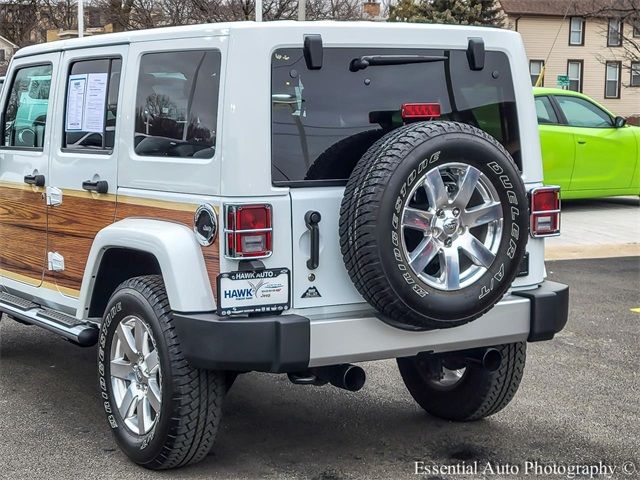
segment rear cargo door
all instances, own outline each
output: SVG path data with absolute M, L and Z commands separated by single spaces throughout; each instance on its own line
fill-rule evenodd
M 309 68 L 302 48 L 279 48 L 272 53 L 271 103 L 272 107 L 272 184 L 289 188 L 291 204 L 293 282 L 292 303 L 294 308 L 355 304 L 363 301 L 350 280 L 340 252 L 339 214 L 345 186 L 356 163 L 375 141 L 392 130 L 403 125 L 402 106 L 407 103 L 438 105 L 441 112 L 440 118 L 472 124 L 488 132 L 504 145 L 518 162 L 520 155 L 519 134 L 515 101 L 508 57 L 503 52 L 487 52 L 483 71 L 471 71 L 465 50 L 453 50 L 406 48 L 358 48 L 324 47 L 321 68 Z M 430 60 L 419 63 L 402 60 L 417 56 Z M 318 233 L 317 249 L 312 240 L 316 229 Z M 362 60 L 376 56 L 375 65 Z M 308 222 L 314 212 L 317 221 Z
M 363 301 L 350 279 L 344 265 L 340 249 L 338 228 L 340 205 L 345 187 L 337 187 L 307 188 L 292 189 L 290 194 L 292 209 L 293 255 L 292 304 L 294 308 L 349 304 Z M 312 265 L 312 236 L 314 227 L 318 231 L 317 266 Z M 320 221 L 316 223 L 317 216 L 314 212 L 319 214 Z

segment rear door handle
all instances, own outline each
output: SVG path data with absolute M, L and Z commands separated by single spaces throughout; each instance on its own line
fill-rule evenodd
M 82 183 L 82 189 L 89 191 L 93 191 L 102 194 L 106 194 L 108 191 L 108 183 L 106 180 L 102 180 L 94 181 L 87 180 Z
M 38 187 L 42 187 L 45 186 L 45 176 L 40 174 L 35 174 L 37 175 L 25 175 L 24 178 L 24 183 Z
M 319 227 L 318 225 L 321 220 L 321 216 L 320 212 L 314 211 L 308 211 L 305 215 L 305 223 L 307 228 L 310 232 L 310 257 L 307 261 L 307 268 L 314 271 L 319 265 Z
M 578 140 L 578 144 L 582 144 L 580 145 L 586 144 L 586 140 L 580 139 Z

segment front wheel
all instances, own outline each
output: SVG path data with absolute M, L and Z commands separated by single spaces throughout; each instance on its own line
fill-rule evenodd
M 445 362 L 429 362 L 420 356 L 400 358 L 397 361 L 402 378 L 409 392 L 417 403 L 431 415 L 448 420 L 461 421 L 473 421 L 492 415 L 503 409 L 513 398 L 519 386 L 523 374 L 526 358 L 526 343 L 520 342 L 495 347 L 502 355 L 502 362 L 499 368 L 492 372 L 475 363 L 449 365 Z
M 172 323 L 172 316 L 162 278 L 158 276 L 142 276 L 125 281 L 113 293 L 106 310 L 101 329 L 98 354 L 99 380 L 101 393 L 107 418 L 119 447 L 135 462 L 149 469 L 168 469 L 200 461 L 207 455 L 214 441 L 222 415 L 221 408 L 226 389 L 224 373 L 193 368 L 185 359 Z

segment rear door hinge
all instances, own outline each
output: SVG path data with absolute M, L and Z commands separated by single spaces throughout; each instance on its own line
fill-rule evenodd
M 62 190 L 59 188 L 50 186 L 46 186 L 46 201 L 47 205 L 52 206 L 57 206 L 62 204 L 62 196 L 63 198 Z
M 56 252 L 48 252 L 48 270 L 55 271 L 64 271 L 65 267 L 64 262 L 64 257 L 60 253 Z

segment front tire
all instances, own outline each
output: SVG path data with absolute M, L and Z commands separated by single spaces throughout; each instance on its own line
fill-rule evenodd
M 127 280 L 116 289 L 107 306 L 101 329 L 98 354 L 99 380 L 102 398 L 108 421 L 118 444 L 125 454 L 138 464 L 150 469 L 169 469 L 197 462 L 203 459 L 211 449 L 220 423 L 222 402 L 226 392 L 224 372 L 207 371 L 194 368 L 185 359 L 172 322 L 172 315 L 161 276 L 142 276 Z
M 447 370 L 445 361 L 444 375 L 439 371 L 434 371 L 434 365 L 424 361 L 420 356 L 400 358 L 396 360 L 402 377 L 409 392 L 417 403 L 431 415 L 448 420 L 461 421 L 472 421 L 481 419 L 494 414 L 503 409 L 513 399 L 521 381 L 526 360 L 526 343 L 519 342 L 495 347 L 502 355 L 502 362 L 498 370 L 491 372 L 477 364 L 471 363 Z

